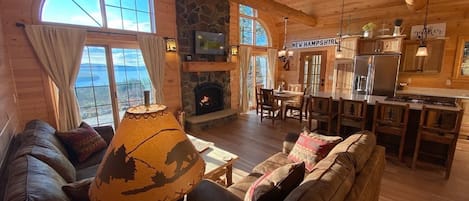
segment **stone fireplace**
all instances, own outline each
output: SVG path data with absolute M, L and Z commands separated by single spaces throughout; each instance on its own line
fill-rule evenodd
M 195 97 L 195 101 L 196 115 L 201 115 L 216 111 L 223 110 L 224 106 L 223 93 L 223 88 L 220 84 L 212 82 L 208 82 L 199 85 L 195 87 L 194 91 Z

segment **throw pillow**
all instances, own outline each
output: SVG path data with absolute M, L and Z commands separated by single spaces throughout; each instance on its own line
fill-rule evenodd
M 244 201 L 271 201 L 282 200 L 295 188 L 303 181 L 305 170 L 304 161 L 299 163 L 293 163 L 282 166 L 271 172 L 265 174 L 255 181 L 249 188 L 245 196 Z
M 67 132 L 56 132 L 56 135 L 77 155 L 78 162 L 82 162 L 89 158 L 92 154 L 101 150 L 107 147 L 107 144 L 101 136 L 90 126 L 83 121 L 80 126 L 80 127 Z
M 288 159 L 293 160 L 291 161 L 297 162 L 304 161 L 306 169 L 310 172 L 312 171 L 314 166 L 317 162 L 325 157 L 334 146 L 342 140 L 342 138 L 337 136 L 326 136 L 315 133 L 302 132 L 299 137 L 288 156 Z
M 72 201 L 89 201 L 88 192 L 90 185 L 94 180 L 94 177 L 90 177 L 92 178 L 89 178 L 78 181 L 71 183 L 66 184 L 62 186 L 62 189 L 66 194 Z

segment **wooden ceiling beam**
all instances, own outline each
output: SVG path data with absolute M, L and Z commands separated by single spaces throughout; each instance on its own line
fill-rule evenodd
M 316 18 L 301 11 L 287 6 L 283 4 L 277 2 L 273 0 L 230 0 L 230 1 L 241 4 L 249 6 L 255 9 L 271 13 L 280 17 L 288 17 L 289 20 L 306 25 L 313 27 L 316 26 L 317 21 Z
M 426 0 L 405 0 L 406 3 L 408 8 L 413 11 L 416 11 L 421 9 L 425 7 L 426 5 Z

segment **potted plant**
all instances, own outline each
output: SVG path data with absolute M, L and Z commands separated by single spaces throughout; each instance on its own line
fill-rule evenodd
M 372 38 L 373 36 L 373 29 L 376 28 L 376 24 L 375 24 L 371 22 L 370 22 L 366 24 L 362 27 L 362 28 L 364 32 L 364 37 L 368 38 Z

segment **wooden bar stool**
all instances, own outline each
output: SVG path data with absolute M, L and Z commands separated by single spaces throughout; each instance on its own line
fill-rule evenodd
M 379 103 L 377 100 L 374 110 L 374 119 L 372 131 L 376 134 L 379 141 L 381 135 L 390 135 L 399 136 L 400 140 L 398 152 L 398 157 L 399 161 L 402 161 L 406 134 L 407 130 L 408 119 L 409 113 L 409 104 L 403 105 L 390 104 L 384 103 Z
M 314 130 L 319 130 L 320 123 L 323 122 L 327 124 L 327 127 L 326 134 L 329 135 L 331 134 L 333 121 L 337 116 L 337 111 L 334 111 L 333 106 L 333 102 L 332 97 L 327 98 L 323 97 L 310 96 L 308 103 L 309 107 L 308 109 L 309 113 L 309 129 L 312 130 L 312 121 L 313 119 L 317 121 L 317 128 Z
M 360 130 L 365 130 L 367 114 L 367 101 L 365 100 L 361 101 L 357 100 L 351 100 L 340 98 L 338 114 L 337 134 L 346 138 L 350 133 L 346 133 L 342 134 L 341 131 L 342 126 L 346 126 L 352 128 L 356 128 Z
M 453 160 L 461 124 L 464 110 L 463 109 L 457 110 L 452 110 L 430 107 L 424 105 L 421 112 L 420 121 L 417 135 L 417 139 L 412 162 L 412 168 L 415 168 L 417 160 L 420 154 L 442 159 L 445 161 L 445 178 L 448 179 L 450 175 Z M 423 141 L 432 142 L 445 145 L 448 147 L 447 152 L 443 155 L 438 155 L 434 153 L 427 153 L 421 150 L 421 142 Z

